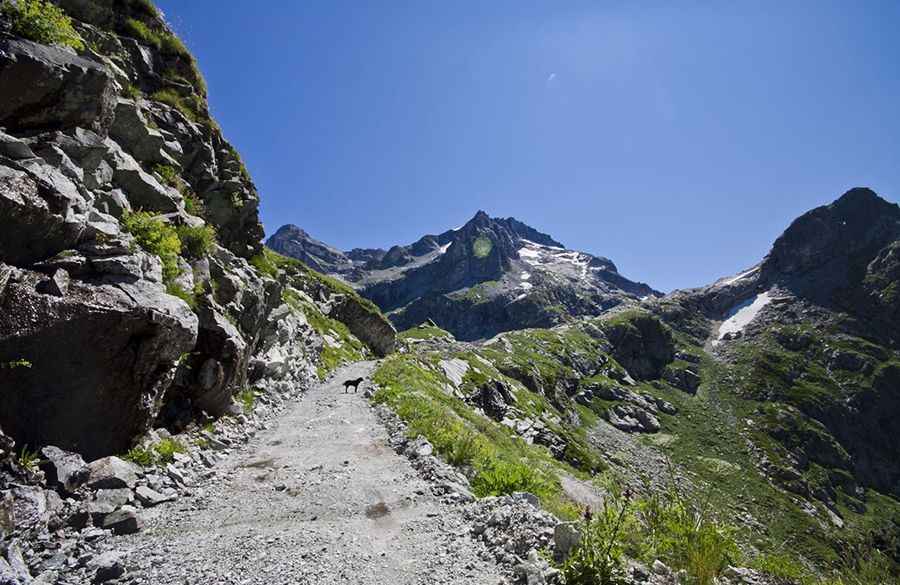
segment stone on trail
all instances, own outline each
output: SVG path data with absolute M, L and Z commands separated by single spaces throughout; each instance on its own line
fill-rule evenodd
M 103 520 L 102 527 L 111 530 L 118 535 L 132 534 L 143 529 L 143 522 L 136 509 L 130 506 L 122 506 L 120 509 L 106 516 Z
M 115 456 L 108 456 L 92 462 L 88 465 L 89 473 L 88 482 L 88 486 L 94 489 L 104 489 L 133 488 L 137 481 L 137 476 L 131 464 Z

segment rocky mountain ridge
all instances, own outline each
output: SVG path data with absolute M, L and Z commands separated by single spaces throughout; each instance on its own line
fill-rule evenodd
M 387 313 L 398 328 L 403 329 L 430 320 L 462 339 L 486 338 L 505 330 L 553 325 L 570 316 L 597 314 L 621 302 L 659 294 L 648 286 L 625 278 L 609 259 L 567 249 L 555 239 L 513 218 L 492 218 L 480 211 L 463 226 L 435 235 L 426 235 L 409 246 L 395 246 L 388 250 L 353 250 L 345 253 L 312 238 L 304 231 L 292 225 L 283 226 L 267 240 L 267 246 L 278 252 L 301 260 L 328 273 L 343 278 Z

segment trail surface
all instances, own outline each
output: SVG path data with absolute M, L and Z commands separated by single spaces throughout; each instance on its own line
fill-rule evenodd
M 344 367 L 331 381 L 320 384 L 284 413 L 273 428 L 259 433 L 244 450 L 217 465 L 217 476 L 201 495 L 180 502 L 150 517 L 146 531 L 118 540 L 116 547 L 128 553 L 128 565 L 138 568 L 138 581 L 155 584 L 322 584 L 353 583 L 377 585 L 464 583 L 495 585 L 500 580 L 496 565 L 480 558 L 481 544 L 472 540 L 459 509 L 444 504 L 431 494 L 428 484 L 418 477 L 407 461 L 387 446 L 387 436 L 362 394 L 375 363 L 363 362 Z M 358 393 L 343 393 L 342 381 L 363 376 L 367 378 Z

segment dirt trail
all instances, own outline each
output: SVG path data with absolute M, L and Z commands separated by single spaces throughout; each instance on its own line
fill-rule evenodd
M 262 432 L 241 452 L 216 466 L 217 476 L 204 491 L 150 517 L 146 531 L 117 541 L 117 549 L 128 551 L 129 565 L 139 567 L 138 582 L 157 584 L 318 584 L 355 583 L 394 585 L 452 583 L 497 584 L 500 576 L 495 564 L 480 559 L 482 545 L 472 540 L 459 510 L 441 503 L 405 460 L 387 447 L 387 436 L 362 394 L 375 363 L 363 362 L 344 367 L 331 381 L 318 385 L 286 412 L 272 429 Z M 359 393 L 343 393 L 342 380 L 366 376 Z

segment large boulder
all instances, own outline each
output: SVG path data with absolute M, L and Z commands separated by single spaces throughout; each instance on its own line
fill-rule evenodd
M 98 269 L 71 280 L 64 295 L 45 294 L 47 276 L 35 271 L 17 270 L 0 264 L 0 363 L 26 359 L 28 367 L 0 368 L 0 388 L 11 389 L 0 394 L 0 426 L 20 443 L 36 445 L 55 445 L 93 458 L 127 450 L 133 438 L 147 430 L 159 411 L 163 392 L 173 378 L 175 361 L 194 346 L 198 320 L 185 303 L 166 294 L 160 279 L 159 260 L 140 252 L 129 253 L 126 246 L 118 256 L 81 257 L 77 253 L 59 260 L 72 263 L 73 272 L 84 261 Z
M 0 44 L 0 125 L 12 130 L 41 130 L 86 127 L 105 135 L 113 120 L 115 92 L 113 79 L 103 66 L 58 47 L 44 45 L 24 40 L 1 39 Z
M 41 467 L 49 484 L 52 485 L 57 484 L 65 493 L 72 494 L 88 479 L 89 470 L 81 456 L 76 453 L 68 452 L 54 446 L 48 446 L 41 449 L 42 462 Z
M 613 346 L 613 357 L 635 378 L 641 380 L 657 379 L 662 375 L 664 367 L 673 360 L 675 353 L 674 339 L 670 330 L 657 318 L 651 314 L 639 311 L 626 311 L 615 315 L 602 324 L 606 335 Z
M 43 259 L 57 252 L 72 246 L 81 238 L 86 228 L 87 218 L 83 215 L 87 204 L 73 183 L 52 168 L 35 163 L 28 168 L 18 163 L 0 161 L 0 215 L 5 223 L 0 231 L 0 260 L 19 265 Z

